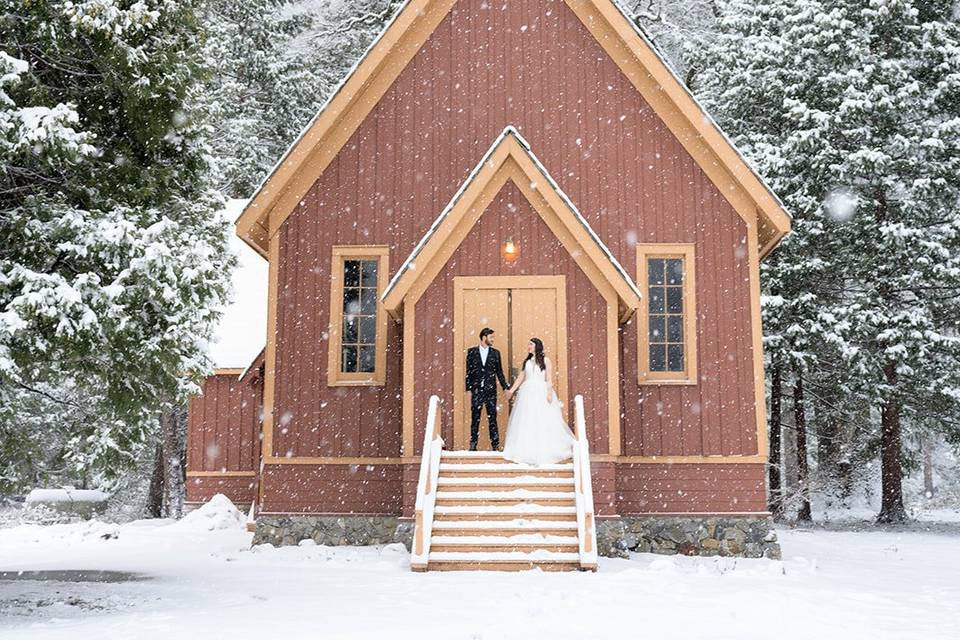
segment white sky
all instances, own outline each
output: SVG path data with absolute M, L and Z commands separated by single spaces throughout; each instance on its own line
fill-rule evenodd
M 267 308 L 268 263 L 235 234 L 231 232 L 230 248 L 237 255 L 239 264 L 232 278 L 233 293 L 231 297 L 232 301 L 227 307 L 216 331 L 211 350 L 211 356 L 217 368 L 246 368 L 265 345 Z M 232 225 L 243 209 L 247 200 L 229 200 L 223 214 Z

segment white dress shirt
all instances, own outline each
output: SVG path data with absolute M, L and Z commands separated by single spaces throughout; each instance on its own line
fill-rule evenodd
M 486 361 L 489 350 L 489 346 L 479 345 L 479 349 L 482 365 L 485 366 Z

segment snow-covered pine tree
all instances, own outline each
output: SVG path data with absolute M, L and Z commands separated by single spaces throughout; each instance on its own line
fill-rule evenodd
M 212 143 L 217 159 L 217 184 L 228 197 L 248 197 L 289 147 L 397 8 L 398 3 L 390 0 L 364 0 L 356 2 L 306 3 L 293 0 L 206 0 L 204 17 L 207 34 L 204 56 L 213 67 L 206 89 L 211 107 Z
M 199 121 L 198 76 L 203 70 L 196 2 L 163 0 L 120 1 L 0 0 L 0 245 L 0 443 L 3 453 L 2 489 L 16 489 L 36 481 L 108 483 L 118 478 L 140 454 L 161 409 L 195 387 L 190 379 L 207 370 L 206 345 L 227 290 L 232 259 L 226 249 L 226 226 L 216 214 L 222 199 L 209 185 L 203 122 Z
M 689 60 L 684 54 L 685 49 L 704 47 L 716 32 L 716 22 L 718 14 L 717 0 L 615 0 L 621 8 L 645 33 L 685 81 L 689 84 L 693 83 L 696 69 L 688 64 Z
M 821 368 L 818 385 L 831 387 L 840 414 L 863 398 L 874 404 L 880 422 L 874 430 L 881 452 L 883 502 L 878 520 L 888 522 L 903 520 L 901 445 L 903 425 L 951 430 L 960 387 L 956 330 L 960 284 L 960 37 L 952 1 L 774 0 L 763 3 L 721 0 L 720 34 L 707 49 L 691 52 L 691 64 L 699 68 L 697 93 L 795 213 L 794 232 L 765 267 L 768 346 L 774 357 L 795 359 L 801 376 L 812 366 Z M 946 415 L 930 415 L 929 407 L 948 408 Z M 846 373 L 836 381 L 822 373 Z
M 290 2 L 286 0 L 209 0 L 205 3 L 204 20 L 207 34 L 203 55 L 212 67 L 206 89 L 211 109 L 212 136 L 211 143 L 217 158 L 216 168 L 218 188 L 229 197 L 248 197 L 310 116 L 317 97 L 311 93 L 311 82 L 298 82 L 310 76 L 300 73 L 305 61 L 290 54 L 291 41 L 309 26 L 309 19 L 283 14 Z

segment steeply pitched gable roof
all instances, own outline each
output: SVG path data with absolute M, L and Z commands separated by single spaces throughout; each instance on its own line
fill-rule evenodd
M 403 303 L 416 301 L 481 217 L 489 204 L 507 181 L 512 181 L 594 284 L 599 288 L 607 286 L 615 292 L 620 301 L 622 320 L 639 307 L 641 294 L 633 280 L 535 155 L 527 142 L 513 126 L 507 126 L 499 136 L 395 274 L 382 296 L 384 308 L 395 316 Z
M 237 222 L 237 234 L 266 257 L 270 238 L 334 158 L 455 4 L 457 0 L 408 0 L 390 22 L 256 192 Z M 790 218 L 782 204 L 702 108 L 640 30 L 611 0 L 563 0 L 579 19 L 736 210 L 757 233 L 761 258 L 768 253 L 790 229 Z

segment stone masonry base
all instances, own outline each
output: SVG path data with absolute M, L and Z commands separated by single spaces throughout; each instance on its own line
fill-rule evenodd
M 627 516 L 597 520 L 598 551 L 601 555 L 609 557 L 626 557 L 628 551 L 670 554 L 780 559 L 781 552 L 771 516 L 765 515 L 708 515 L 696 516 L 650 515 L 646 516 Z
M 301 540 L 311 539 L 319 545 L 332 546 L 358 546 L 388 544 L 402 540 L 397 537 L 400 518 L 393 516 L 318 515 L 280 515 L 262 514 L 256 518 L 256 529 L 253 541 L 253 545 L 269 543 L 278 546 L 298 545 Z
M 626 557 L 629 551 L 672 554 L 780 559 L 781 553 L 772 519 L 765 515 L 668 516 L 651 515 L 598 518 L 597 523 L 598 551 L 604 557 Z M 413 520 L 394 516 L 278 515 L 265 514 L 258 516 L 253 544 L 294 545 L 305 539 L 310 539 L 321 545 L 333 546 L 352 545 L 375 545 L 402 542 L 409 550 L 413 535 Z

